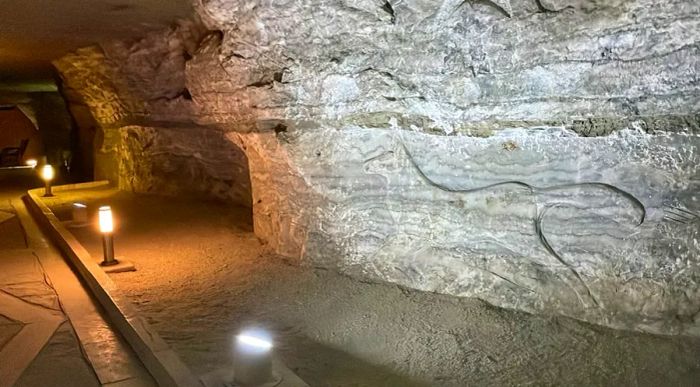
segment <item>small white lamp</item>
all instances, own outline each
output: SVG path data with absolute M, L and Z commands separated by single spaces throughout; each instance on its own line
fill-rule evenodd
M 272 349 L 273 345 L 270 336 L 263 331 L 255 330 L 248 330 L 242 332 L 236 336 L 234 347 L 233 369 L 234 383 L 247 386 L 265 386 L 280 380 L 272 373 Z
M 85 227 L 90 225 L 88 213 L 88 207 L 85 203 L 75 202 L 72 205 L 71 220 L 64 221 L 65 226 L 71 228 L 80 228 Z
M 87 206 L 82 203 L 77 202 L 72 204 L 72 220 L 74 224 L 86 224 L 88 221 L 88 215 Z

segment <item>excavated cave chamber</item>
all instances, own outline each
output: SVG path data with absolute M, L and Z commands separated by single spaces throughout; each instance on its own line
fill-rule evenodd
M 82 49 L 55 61 L 72 111 L 85 111 L 97 129 L 95 165 L 96 177 L 117 180 L 121 187 L 141 192 L 194 193 L 251 207 L 255 233 L 278 253 L 303 264 L 332 268 L 359 278 L 387 281 L 422 290 L 483 299 L 494 305 L 537 313 L 559 314 L 613 327 L 669 334 L 700 335 L 700 271 L 698 231 L 700 208 L 698 163 L 700 159 L 699 4 L 688 0 L 657 2 L 638 0 L 604 5 L 597 1 L 525 1 L 465 2 L 304 1 L 260 4 L 245 0 L 219 0 L 196 4 L 197 19 L 133 40 Z

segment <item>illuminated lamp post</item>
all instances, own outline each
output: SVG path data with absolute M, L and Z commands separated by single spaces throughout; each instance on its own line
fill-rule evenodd
M 101 206 L 98 212 L 99 226 L 102 236 L 103 252 L 104 256 L 103 261 L 99 264 L 102 266 L 112 266 L 119 263 L 114 256 L 113 234 L 114 228 L 112 214 L 110 206 Z
M 45 190 L 44 197 L 49 197 L 53 196 L 51 186 L 51 182 L 55 176 L 53 167 L 49 163 L 43 166 L 41 173 L 41 177 L 45 182 Z
M 269 335 L 264 332 L 251 330 L 242 332 L 236 336 L 234 347 L 233 370 L 234 383 L 237 385 L 250 386 L 272 386 L 278 384 L 282 379 L 273 374 L 272 359 L 272 349 L 273 345 Z
M 103 260 L 100 264 L 105 272 L 110 273 L 117 273 L 137 270 L 134 264 L 126 260 L 121 259 L 117 260 L 114 253 L 114 244 L 113 240 L 114 224 L 111 208 L 110 206 L 99 207 L 98 213 L 99 229 L 102 234 L 103 254 Z

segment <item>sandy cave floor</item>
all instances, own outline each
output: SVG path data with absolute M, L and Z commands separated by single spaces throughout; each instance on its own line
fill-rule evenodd
M 69 219 L 71 202 L 87 202 L 93 216 L 98 205 L 110 204 L 119 220 L 115 252 L 137 264 L 137 272 L 113 274 L 112 278 L 195 373 L 200 374 L 228 365 L 233 335 L 245 326 L 262 326 L 274 333 L 278 355 L 311 386 L 410 386 L 533 385 L 700 386 L 700 338 L 668 337 L 612 330 L 560 317 L 537 316 L 496 308 L 475 299 L 458 298 L 406 289 L 390 284 L 360 282 L 327 270 L 294 266 L 269 253 L 253 234 L 247 210 L 221 204 L 127 193 L 109 189 L 64 192 L 47 202 L 61 219 Z M 94 226 L 72 230 L 97 261 L 101 260 L 101 243 Z

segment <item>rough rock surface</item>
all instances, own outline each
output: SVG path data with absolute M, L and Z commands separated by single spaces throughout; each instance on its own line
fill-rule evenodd
M 71 124 L 71 119 L 64 100 L 58 92 L 8 92 L 0 91 L 0 103 L 2 110 L 8 113 L 8 107 L 15 106 L 28 121 L 29 126 L 33 126 L 34 134 L 28 134 L 21 130 L 12 130 L 5 121 L 0 126 L 2 133 L 0 139 L 16 136 L 25 136 L 0 145 L 0 149 L 6 146 L 17 146 L 22 138 L 30 138 L 29 146 L 25 158 L 40 158 L 45 155 L 48 161 L 55 165 L 61 165 L 65 162 L 71 162 L 71 156 L 73 159 L 72 168 L 80 168 L 80 155 L 70 154 L 73 128 Z
M 137 42 L 118 42 L 80 52 L 56 62 L 67 86 L 92 113 L 104 133 L 105 170 L 121 171 L 115 178 L 138 190 L 148 190 L 165 176 L 157 167 L 167 158 L 197 153 L 225 136 L 245 153 L 249 164 L 255 231 L 276 251 L 314 265 L 332 267 L 355 276 L 389 281 L 420 289 L 484 299 L 495 305 L 534 312 L 557 313 L 606 325 L 664 333 L 700 335 L 699 187 L 700 105 L 700 3 L 693 1 L 502 0 L 489 2 L 407 0 L 403 1 L 293 1 L 209 0 L 195 5 L 205 28 L 190 22 Z M 203 192 L 221 192 L 218 182 L 245 170 L 234 157 L 225 161 L 216 156 L 189 169 Z M 159 160 L 142 165 L 143 141 L 162 136 Z M 188 130 L 160 129 L 178 124 Z
M 222 132 L 196 128 L 126 126 L 120 129 L 121 136 L 120 141 L 121 146 L 116 153 L 130 156 L 121 159 L 119 165 L 120 187 L 138 192 L 155 192 L 174 195 L 185 193 L 199 194 L 232 202 L 247 207 L 251 207 L 250 176 L 246 155 L 237 146 L 226 140 Z
M 118 285 L 193 371 L 199 375 L 230 365 L 232 333 L 253 325 L 273 332 L 276 354 L 311 387 L 403 387 L 526 386 L 694 386 L 700 378 L 700 338 L 661 336 L 608 329 L 558 316 L 539 316 L 491 307 L 477 300 L 418 291 L 388 283 L 358 281 L 328 269 L 290 266 L 281 257 L 268 253 L 251 232 L 252 226 L 239 209 L 224 204 L 177 198 L 163 200 L 159 197 L 100 189 L 63 192 L 50 206 L 60 219 L 70 219 L 72 201 L 86 202 L 93 209 L 106 200 L 118 208 L 124 221 L 119 227 L 119 253 L 134 259 L 139 271 L 113 276 Z M 94 228 L 75 229 L 74 234 L 94 257 L 102 254 L 100 236 Z

